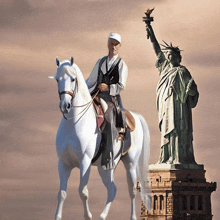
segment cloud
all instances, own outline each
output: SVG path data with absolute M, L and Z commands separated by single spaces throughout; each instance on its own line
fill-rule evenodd
M 211 47 L 209 51 L 201 51 L 201 53 L 193 52 L 187 57 L 187 55 L 185 59 L 189 65 L 194 65 L 202 67 L 205 67 L 209 69 L 213 67 L 220 67 L 220 61 L 219 63 L 220 57 L 220 52 L 219 54 L 220 46 L 218 47 L 213 48 L 213 50 L 211 50 Z
M 29 16 L 30 16 L 33 11 L 33 10 L 29 4 L 24 0 L 12 0 L 8 1 L 5 1 L 1 2 L 0 13 L 0 27 L 13 26 L 18 24 L 28 17 Z
M 65 0 L 61 5 L 59 1 L 45 1 L 21 0 L 17 1 L 13 0 L 9 6 L 2 6 L 2 26 L 6 26 L 9 25 L 26 32 L 28 30 L 35 33 L 43 32 L 50 33 L 51 31 L 56 32 L 64 31 L 67 32 L 73 31 L 76 32 L 84 30 L 85 31 L 87 30 L 92 31 L 97 30 L 101 27 L 104 28 L 110 25 L 117 25 L 118 16 L 115 16 L 115 14 L 120 11 L 121 7 L 123 6 L 122 2 L 117 1 L 113 3 L 108 1 L 97 1 L 93 2 L 85 1 L 73 1 Z M 125 8 L 131 4 L 126 4 Z M 108 8 L 108 10 L 104 9 Z

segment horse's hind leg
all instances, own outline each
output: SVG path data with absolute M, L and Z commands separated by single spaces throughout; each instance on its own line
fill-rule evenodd
M 137 178 L 136 167 L 133 165 L 134 161 L 132 163 L 129 158 L 127 154 L 126 158 L 125 158 L 122 160 L 126 169 L 127 173 L 127 180 L 129 192 L 130 197 L 131 201 L 131 215 L 130 220 L 137 220 L 136 213 L 135 202 L 136 192 L 137 194 L 136 184 Z
M 88 156 L 87 154 L 84 154 L 80 164 L 80 181 L 79 190 L 79 194 L 84 206 L 84 216 L 85 220 L 90 220 L 92 219 L 92 215 L 89 209 L 88 201 L 89 195 L 89 193 L 87 187 L 88 182 L 90 174 L 91 166 L 91 160 Z
M 111 205 L 115 197 L 117 190 L 117 189 L 114 182 L 114 171 L 113 169 L 109 170 L 103 170 L 103 168 L 102 167 L 98 167 L 98 170 L 104 184 L 107 189 L 107 199 L 106 204 L 99 218 L 99 220 L 105 220 L 107 216 Z
M 61 160 L 59 160 L 58 167 L 60 182 L 60 187 L 59 192 L 57 197 L 58 201 L 58 203 L 55 215 L 55 220 L 61 220 L 62 218 L 62 211 L 64 202 L 67 196 L 66 189 L 67 191 L 67 183 L 71 172 L 71 168 L 63 163 Z

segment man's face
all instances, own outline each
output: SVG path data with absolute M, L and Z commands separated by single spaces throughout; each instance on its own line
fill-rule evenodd
M 121 44 L 116 40 L 112 39 L 108 39 L 108 44 L 109 54 L 110 56 L 114 56 L 114 55 L 118 54 L 119 49 L 121 46 Z

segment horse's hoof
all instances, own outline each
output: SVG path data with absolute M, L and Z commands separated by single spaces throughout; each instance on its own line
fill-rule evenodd
M 105 220 L 106 219 L 106 215 L 105 217 L 101 214 L 99 218 L 97 219 L 100 220 Z
M 90 212 L 88 215 L 84 216 L 85 220 L 92 220 L 92 214 Z

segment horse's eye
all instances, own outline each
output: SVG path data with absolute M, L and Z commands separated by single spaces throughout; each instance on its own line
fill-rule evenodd
M 74 82 L 75 80 L 73 77 L 71 81 Z

